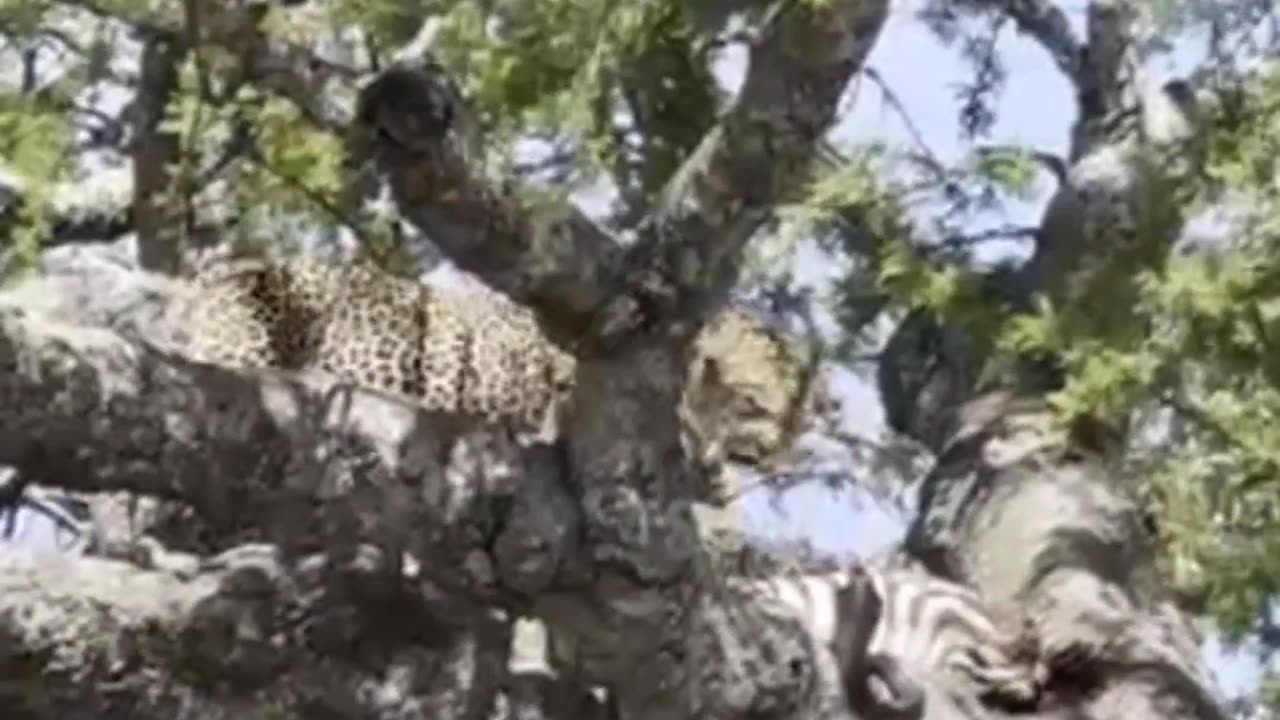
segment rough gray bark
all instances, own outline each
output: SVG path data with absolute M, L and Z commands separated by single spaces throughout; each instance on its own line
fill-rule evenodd
M 540 618 L 557 638 L 574 646 L 582 679 L 615 688 L 627 717 L 837 717 L 844 712 L 831 658 L 813 648 L 788 609 L 718 586 L 690 512 L 695 479 L 675 436 L 681 346 L 726 296 L 746 241 L 801 178 L 849 77 L 864 61 L 885 19 L 887 2 L 836 1 L 778 5 L 753 51 L 742 94 L 673 179 L 631 245 L 623 246 L 574 208 L 526 207 L 476 174 L 457 129 L 456 100 L 441 68 L 383 73 L 361 96 L 353 146 L 368 151 L 391 182 L 399 206 L 457 263 L 536 311 L 547 334 L 579 354 L 578 410 L 565 447 L 516 448 L 483 431 L 472 432 L 442 461 L 424 440 L 449 421 L 358 390 L 330 387 L 323 379 L 255 376 L 183 362 L 103 319 L 56 323 L 52 308 L 0 308 L 0 458 L 34 481 L 89 491 L 127 491 L 189 506 L 222 545 L 248 542 L 219 559 L 151 552 L 152 573 L 104 561 L 66 567 L 7 554 L 0 666 L 28 717 L 92 711 L 171 718 L 181 710 L 200 717 L 478 717 L 495 693 L 507 647 L 506 624 L 475 612 L 484 603 Z M 1101 658 L 1088 667 L 1109 681 L 1093 696 L 1074 695 L 1082 676 L 1065 676 L 1044 716 L 1220 717 L 1186 631 L 1149 582 L 1140 534 L 1099 461 L 1073 461 L 1024 444 L 1017 420 L 1037 420 L 1036 398 L 968 387 L 961 372 L 950 391 L 928 395 L 959 407 L 917 406 L 914 415 L 955 410 L 935 449 L 948 449 L 927 486 L 909 553 L 937 547 L 988 594 L 1035 607 L 1051 650 L 1082 642 Z M 1068 59 L 1082 44 L 1041 3 L 993 3 L 1039 39 L 1084 90 L 1089 72 Z M 929 686 L 928 717 L 984 717 Z M 414 558 L 406 580 L 395 580 L 378 548 L 405 547 Z M 536 670 L 507 689 L 510 703 L 545 690 Z M 164 18 L 136 20 L 152 33 L 172 33 Z M 1116 25 L 1091 24 L 1093 48 Z M 1056 521 L 1030 527 L 1021 519 L 1048 515 Z M 104 589 L 79 573 L 114 580 Z
M 465 142 L 450 125 L 451 84 L 440 67 L 385 73 L 362 93 L 358 116 L 403 213 L 430 236 L 462 269 L 475 273 L 492 286 L 536 310 L 549 335 L 568 343 L 613 344 L 668 319 L 672 335 L 689 335 L 689 321 L 705 316 L 709 304 L 722 302 L 736 274 L 742 248 L 780 200 L 797 191 L 822 132 L 832 123 L 841 92 L 872 46 L 886 13 L 882 2 L 849 2 L 820 10 L 786 5 L 762 28 L 762 38 L 752 51 L 741 94 L 669 183 L 641 231 L 642 241 L 623 247 L 574 207 L 528 209 L 499 193 L 466 163 Z
M 789 608 L 760 602 L 749 592 L 718 592 L 690 510 L 696 470 L 681 454 L 675 419 L 683 346 L 728 294 L 746 241 L 803 175 L 849 78 L 868 54 L 886 17 L 886 2 L 842 1 L 782 6 L 763 26 L 741 95 L 674 179 L 635 243 L 625 248 L 572 209 L 523 208 L 476 177 L 454 139 L 448 84 L 426 72 L 385 72 L 363 95 L 357 118 L 402 207 L 459 265 L 536 310 L 546 331 L 578 352 L 577 412 L 565 447 L 516 448 L 484 430 L 467 435 L 442 462 L 425 439 L 449 421 L 355 389 L 333 388 L 320 378 L 254 376 L 185 362 L 149 342 L 8 304 L 0 313 L 0 386 L 4 395 L 0 457 L 30 481 L 88 491 L 124 491 L 183 503 L 221 538 L 243 543 L 220 562 L 150 554 L 159 576 L 108 564 L 92 572 L 120 577 L 109 593 L 57 582 L 56 568 L 10 556 L 7 675 L 40 680 L 21 687 L 33 718 L 60 712 L 127 709 L 131 717 L 172 716 L 178 706 L 202 716 L 407 717 L 468 716 L 493 695 L 489 674 L 441 690 L 419 664 L 442 633 L 416 629 L 441 593 L 466 600 L 438 613 L 463 624 L 485 603 L 537 617 L 581 649 L 581 677 L 614 688 L 627 717 L 838 717 L 846 715 L 832 659 L 814 648 Z M 398 582 L 376 548 L 407 547 L 416 577 Z M 394 632 L 376 621 L 402 601 L 414 608 Z M 79 639 L 38 632 L 42 628 L 84 627 Z M 45 624 L 24 622 L 39 607 L 55 608 Z M 166 18 L 137 20 L 163 36 Z M 43 604 L 49 593 L 75 601 Z
M 120 491 L 182 502 L 219 534 L 242 544 L 219 559 L 173 550 L 138 558 L 153 571 L 118 562 L 5 554 L 4 666 L 13 703 L 27 717 L 54 717 L 69 712 L 129 713 L 129 717 L 171 717 L 182 706 L 202 717 L 238 716 L 477 717 L 468 707 L 486 707 L 504 673 L 505 638 L 477 650 L 469 644 L 488 621 L 478 609 L 491 604 L 522 613 L 530 606 L 579 607 L 600 594 L 594 587 L 580 600 L 584 579 L 597 577 L 591 544 L 582 536 L 579 500 L 566 483 L 565 457 L 551 447 L 515 448 L 500 433 L 468 435 L 441 468 L 422 440 L 438 434 L 432 422 L 448 422 L 370 393 L 331 387 L 321 379 L 260 377 L 188 363 L 100 326 L 68 324 L 50 310 L 66 298 L 27 302 L 39 289 L 58 291 L 56 284 L 40 281 L 0 302 L 0 390 L 5 398 L 0 460 L 31 480 L 86 491 Z M 831 673 L 783 607 L 760 616 L 748 596 L 703 596 L 688 612 L 680 637 L 702 653 L 727 652 L 740 666 L 728 687 L 716 671 L 696 690 L 721 703 L 754 686 L 759 652 L 785 653 L 773 690 L 798 696 L 768 699 L 810 708 L 821 700 L 835 714 L 834 677 L 815 687 L 813 672 Z M 406 546 L 416 561 L 407 581 L 395 581 L 377 547 Z M 760 648 L 719 648 L 726 638 L 759 642 Z M 717 668 L 716 664 L 658 666 L 656 671 Z M 473 654 L 484 667 L 459 676 L 468 666 Z M 828 687 L 824 699 L 806 695 Z M 776 717 L 792 717 L 785 704 Z
M 161 129 L 169 103 L 177 91 L 179 66 L 188 51 L 186 44 L 175 37 L 156 36 L 145 40 L 140 64 L 139 87 L 133 102 L 133 137 L 131 156 L 134 189 L 132 215 L 138 234 L 139 260 L 142 267 L 156 272 L 177 273 L 180 268 L 185 220 L 182 204 L 182 190 L 175 181 L 176 166 L 181 162 L 178 133 Z
M 725 299 L 747 240 L 802 174 L 851 74 L 864 60 L 886 15 L 883 3 L 832 2 L 819 8 L 791 4 L 770 20 L 752 54 L 741 96 L 672 180 L 634 245 L 619 246 L 575 209 L 532 215 L 473 175 L 452 124 L 455 107 L 441 69 L 387 72 L 363 92 L 357 114 L 403 213 L 426 232 L 460 266 L 533 309 L 550 337 L 573 347 L 579 358 L 568 458 L 595 573 L 588 593 L 538 595 L 532 610 L 558 634 L 572 636 L 585 648 L 583 676 L 616 689 L 629 717 L 730 716 L 749 711 L 785 713 L 814 701 L 801 699 L 814 671 L 799 647 L 780 636 L 758 633 L 761 649 L 792 660 L 761 666 L 762 674 L 749 678 L 754 650 L 731 651 L 702 632 L 714 627 L 735 637 L 743 630 L 737 613 L 723 615 L 707 593 L 706 561 L 689 515 L 690 469 L 679 455 L 673 412 L 679 389 L 679 351 L 706 314 Z
M 414 591 L 386 592 L 374 565 L 356 562 L 336 568 L 328 558 L 312 557 L 301 572 L 288 572 L 269 548 L 243 547 L 224 557 L 210 559 L 191 577 L 141 570 L 131 564 L 99 559 L 41 555 L 14 549 L 0 556 L 4 624 L 0 658 L 6 670 L 0 689 L 8 718 L 92 717 L 103 718 L 242 717 L 484 717 L 490 698 L 506 669 L 490 661 L 505 652 L 506 626 L 491 617 L 463 618 Z M 375 603 L 384 609 L 380 616 L 365 609 Z
M 1044 716 L 1103 718 L 1225 717 L 1225 709 L 1199 657 L 1198 636 L 1154 578 L 1153 550 L 1116 463 L 1125 430 L 1085 418 L 1063 442 L 1049 437 L 1044 394 L 1058 386 L 1056 378 L 1019 372 L 993 383 L 977 384 L 985 360 L 957 329 L 916 319 L 900 328 L 881 369 L 886 405 L 897 409 L 898 427 L 928 445 L 938 456 L 936 467 L 922 484 L 919 511 L 901 553 L 936 573 L 975 584 L 992 600 L 1018 602 L 1034 616 L 1042 649 L 1056 670 Z M 1086 38 L 1081 40 L 1044 12 L 1032 32 L 1077 87 L 1081 114 L 1073 137 L 1072 168 L 1045 215 L 1035 256 L 1005 284 L 1019 291 L 1043 293 L 1058 303 L 1093 293 L 1101 298 L 1100 333 L 1134 325 L 1124 312 L 1127 282 L 1144 263 L 1159 263 L 1182 229 L 1176 205 L 1158 194 L 1175 186 L 1165 142 L 1188 139 L 1185 125 L 1150 123 L 1130 130 L 1120 118 L 1139 101 L 1148 118 L 1167 96 L 1142 93 L 1131 52 L 1138 13 L 1128 2 L 1090 2 Z M 1034 3 L 990 3 L 1017 18 Z M 1137 238 L 1149 244 L 1136 250 L 1124 244 Z M 1077 65 L 1064 60 L 1073 54 L 1085 58 Z

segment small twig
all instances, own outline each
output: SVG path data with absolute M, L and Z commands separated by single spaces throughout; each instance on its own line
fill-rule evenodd
M 350 230 L 364 247 L 372 246 L 372 240 L 360 225 L 339 208 L 322 195 L 309 187 L 295 177 L 284 173 L 271 165 L 261 154 L 256 147 L 251 146 L 248 150 L 249 159 L 274 177 L 288 185 L 327 214 L 337 222 Z
M 1059 185 L 1065 185 L 1067 181 L 1068 166 L 1064 158 L 1046 151 L 1034 150 L 1006 144 L 984 144 L 975 148 L 975 152 L 981 157 L 1003 152 L 1014 152 L 1025 153 L 1053 174 Z
M 6 516 L 4 527 L 0 531 L 0 535 L 11 540 L 17 530 L 18 514 L 24 510 L 36 512 L 50 519 L 61 529 L 71 532 L 78 538 L 83 538 L 87 533 L 87 524 L 75 519 L 62 505 L 58 498 L 52 493 L 37 486 L 22 482 L 17 476 L 17 470 L 5 466 L 6 476 L 0 483 L 0 493 L 5 495 L 0 503 L 0 516 Z
M 1249 448 L 1239 441 L 1229 430 L 1200 408 L 1178 397 L 1171 391 L 1167 391 L 1160 396 L 1160 403 L 1171 409 L 1181 417 L 1189 421 L 1210 433 L 1226 444 L 1241 451 L 1250 456 L 1254 455 Z
M 35 90 L 37 82 L 37 74 L 38 46 L 33 45 L 22 50 L 22 73 L 21 92 L 24 94 L 30 94 Z
M 1006 240 L 1024 240 L 1033 239 L 1039 234 L 1039 228 L 1035 226 L 1016 226 L 1006 225 L 973 233 L 966 233 L 949 237 L 940 243 L 940 247 L 955 249 L 969 247 L 987 242 Z
M 243 117 L 243 106 L 238 106 L 231 121 L 233 125 L 232 135 L 224 145 L 219 156 L 210 166 L 199 172 L 196 181 L 196 187 L 204 187 L 220 176 L 229 167 L 233 160 L 246 154 L 253 145 L 253 129 L 250 123 Z
M 369 63 L 369 68 L 372 73 L 379 73 L 383 70 L 382 65 L 381 58 L 375 45 L 372 41 L 371 35 L 367 32 L 361 32 L 361 39 L 368 57 Z
M 888 85 L 879 73 L 872 66 L 868 66 L 863 69 L 862 74 L 872 81 L 881 91 L 883 101 L 895 112 L 903 122 L 913 142 L 923 154 L 926 165 L 931 167 L 945 182 L 947 172 L 944 165 L 939 159 L 937 155 L 924 139 L 923 135 L 911 118 L 900 98 Z

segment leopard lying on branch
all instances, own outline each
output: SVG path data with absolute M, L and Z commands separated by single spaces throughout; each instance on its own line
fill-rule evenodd
M 558 437 L 569 409 L 576 360 L 545 337 L 530 310 L 489 289 L 442 290 L 362 265 L 332 266 L 305 260 L 240 259 L 215 264 L 195 276 L 191 297 L 171 320 L 183 334 L 182 352 L 195 360 L 250 369 L 321 370 L 349 383 L 410 398 L 424 408 L 488 422 L 507 422 L 515 432 L 549 441 Z M 765 471 L 777 467 L 827 397 L 815 359 L 799 352 L 794 342 L 744 308 L 731 306 L 708 323 L 690 347 L 680 417 L 705 462 L 714 468 L 727 459 Z

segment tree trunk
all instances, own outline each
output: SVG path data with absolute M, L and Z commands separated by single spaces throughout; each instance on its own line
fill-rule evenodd
M 11 296 L 0 305 L 0 456 L 31 482 L 90 492 L 126 491 L 182 504 L 205 534 L 173 549 L 118 542 L 141 553 L 134 564 L 92 558 L 48 560 L 18 551 L 1 556 L 0 663 L 4 705 L 14 717 L 51 718 L 77 713 L 109 717 L 479 718 L 488 713 L 505 678 L 511 619 L 531 615 L 576 646 L 581 681 L 610 687 L 625 718 L 849 718 L 835 661 L 800 628 L 793 611 L 717 579 L 691 513 L 700 470 L 682 454 L 676 419 L 683 347 L 727 297 L 747 242 L 804 178 L 849 79 L 863 64 L 887 17 L 886 1 L 830 0 L 777 5 L 766 17 L 740 95 L 669 182 L 634 243 L 624 246 L 574 208 L 529 207 L 481 180 L 459 138 L 457 97 L 441 67 L 387 70 L 361 93 L 354 130 L 390 181 L 399 207 L 459 265 L 535 312 L 546 334 L 578 355 L 575 412 L 566 437 L 556 444 L 519 447 L 494 428 L 469 428 L 446 454 L 428 440 L 457 432 L 452 419 L 321 378 L 252 374 L 188 362 L 157 343 Z M 1030 609 L 1058 669 L 1044 717 L 1221 717 L 1189 634 L 1149 580 L 1149 552 L 1096 442 L 1046 446 L 1022 421 L 1040 419 L 1040 392 L 1020 381 L 979 388 L 952 372 L 945 392 L 898 398 L 905 432 L 918 433 L 910 418 L 943 418 L 940 430 L 924 434 L 940 457 L 905 550 L 932 568 Z M 1049 49 L 1090 100 L 1081 109 L 1110 114 L 1120 68 L 1106 64 L 1117 22 L 1091 23 L 1089 63 L 1054 14 L 1031 2 L 1004 9 Z M 507 684 L 508 712 L 573 717 L 582 688 L 543 693 L 536 667 Z M 927 718 L 969 717 L 945 692 L 927 684 Z M 1085 240 L 1102 223 L 1083 207 L 1064 215 L 1082 221 L 1070 240 Z M 1075 260 L 1039 260 L 1034 277 L 1065 271 Z M 404 548 L 415 561 L 403 570 L 388 548 Z M 208 545 L 234 549 L 207 558 Z M 1090 662 L 1069 664 L 1072 649 Z
M 555 446 L 516 447 L 498 429 L 473 429 L 443 455 L 422 440 L 454 433 L 451 420 L 321 378 L 245 373 L 191 363 L 148 341 L 68 322 L 56 299 L 29 313 L 15 294 L 0 312 L 1 458 L 30 481 L 88 492 L 125 491 L 182 503 L 208 532 L 185 548 L 141 549 L 145 571 L 106 561 L 69 561 L 86 574 L 110 579 L 105 590 L 57 566 L 9 555 L 4 667 L 28 717 L 89 711 L 166 718 L 185 711 L 200 717 L 474 717 L 493 700 L 495 654 L 469 650 L 432 621 L 478 633 L 488 605 L 539 619 L 582 644 L 582 678 L 612 687 L 626 717 L 847 717 L 834 664 L 787 612 L 748 593 L 718 593 L 690 509 L 702 470 L 683 455 L 676 420 L 684 346 L 726 299 L 747 241 L 803 176 L 851 75 L 862 65 L 887 16 L 886 2 L 840 1 L 792 6 L 770 15 L 753 55 L 742 93 L 667 188 L 640 241 L 625 247 L 573 209 L 531 208 L 479 181 L 457 136 L 455 97 L 441 72 L 390 69 L 362 92 L 356 129 L 366 135 L 402 209 L 463 268 L 535 310 L 546 334 L 578 354 L 575 412 L 567 437 Z M 405 548 L 413 559 L 402 578 L 381 548 Z M 201 558 L 206 545 L 238 545 L 216 558 Z
M 1123 428 L 1079 417 L 1064 437 L 1052 433 L 1046 395 L 1062 385 L 1055 371 L 1045 374 L 1045 362 L 1027 363 L 1003 375 L 981 372 L 986 361 L 960 330 L 917 313 L 899 328 L 882 361 L 881 384 L 893 426 L 926 444 L 937 456 L 936 466 L 921 485 L 918 513 L 901 548 L 899 562 L 918 563 L 932 573 L 979 588 L 992 604 L 1021 607 L 1030 617 L 1052 672 L 1042 716 L 1102 718 L 1225 717 L 1225 708 L 1199 657 L 1199 636 L 1158 582 L 1153 564 L 1155 550 L 1118 463 L 1124 442 Z M 1178 181 L 1164 152 L 1177 143 L 1185 154 L 1194 138 L 1194 108 L 1176 102 L 1167 88 L 1144 88 L 1131 49 L 1139 18 L 1131 4 L 1095 2 L 1089 6 L 1086 42 L 1082 46 L 1066 28 L 1053 29 L 1049 14 L 1015 17 L 1057 60 L 1079 91 L 1080 114 L 1074 134 L 1071 169 L 1043 217 L 1035 255 L 1018 271 L 995 279 L 1007 293 L 1040 293 L 1061 308 L 1079 313 L 1094 335 L 1134 331 L 1137 321 L 1123 310 L 1132 306 L 1133 279 L 1141 267 L 1160 263 L 1181 230 L 1181 216 L 1167 192 Z M 1116 123 L 1125 110 L 1137 107 L 1140 124 Z M 1061 48 L 1087 47 L 1075 64 Z M 931 343 L 911 342 L 922 335 L 936 339 Z M 937 351 L 919 355 L 925 345 Z

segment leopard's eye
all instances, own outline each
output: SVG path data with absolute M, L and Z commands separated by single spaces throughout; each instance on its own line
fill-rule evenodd
M 749 395 L 745 395 L 742 399 L 739 405 L 739 415 L 746 420 L 751 420 L 766 419 L 772 416 L 770 410 L 762 404 L 759 401 L 755 396 Z

